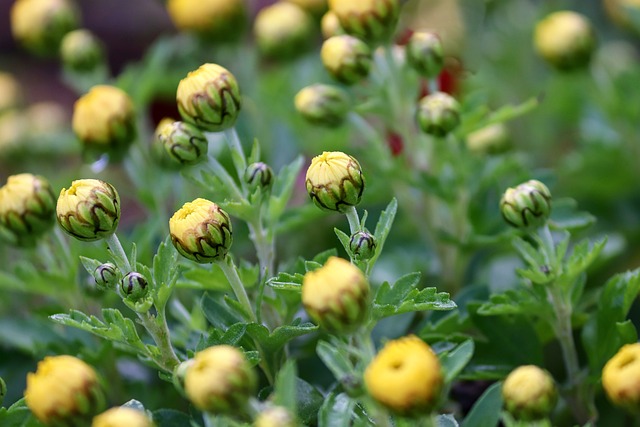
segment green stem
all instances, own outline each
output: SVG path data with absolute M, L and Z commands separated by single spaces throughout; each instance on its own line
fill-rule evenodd
M 238 175 L 240 182 L 244 182 L 243 181 L 244 174 L 247 166 L 246 159 L 240 140 L 235 127 L 230 128 L 225 130 L 224 134 L 231 152 L 232 159 Z
M 159 367 L 167 372 L 172 373 L 174 369 L 180 362 L 171 344 L 169 331 L 166 319 L 164 307 L 158 310 L 157 315 L 153 316 L 149 311 L 143 314 L 137 313 L 140 321 L 152 338 L 160 351 L 161 356 L 159 360 L 155 360 Z
M 257 319 L 243 284 L 238 274 L 237 269 L 231 257 L 227 256 L 223 260 L 215 262 L 222 270 L 230 284 L 235 295 L 238 300 L 244 308 L 247 315 L 250 321 L 257 323 Z
M 108 247 L 112 254 L 114 261 L 116 265 L 121 271 L 124 276 L 130 272 L 134 271 L 124 250 L 122 246 L 120 241 L 115 233 L 113 233 L 105 238 L 106 243 Z
M 361 227 L 359 217 L 355 206 L 351 206 L 346 210 L 345 214 L 348 220 L 350 228 L 350 234 L 354 234 L 359 231 L 361 231 Z
M 213 172 L 222 182 L 227 190 L 231 192 L 234 197 L 239 201 L 244 200 L 244 195 L 231 176 L 226 170 L 210 152 L 207 158 L 207 164 Z

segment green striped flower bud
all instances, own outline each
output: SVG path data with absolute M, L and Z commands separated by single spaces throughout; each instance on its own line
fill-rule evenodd
M 143 299 L 148 293 L 148 281 L 143 275 L 137 272 L 130 272 L 122 278 L 120 285 L 120 289 L 122 296 L 134 302 Z
M 519 366 L 509 374 L 505 380 L 502 387 L 502 394 L 505 408 L 516 420 L 523 421 L 534 421 L 546 418 L 551 412 L 556 404 L 558 395 L 553 378 L 548 372 L 534 365 Z
M 347 93 L 338 87 L 324 84 L 315 84 L 306 87 L 299 91 L 295 96 L 294 103 L 297 111 L 310 123 L 316 125 L 330 127 L 337 127 L 343 123 L 350 109 L 350 102 Z
M 244 178 L 250 191 L 254 192 L 257 188 L 261 188 L 264 191 L 268 191 L 273 184 L 274 176 L 272 168 L 265 163 L 261 162 L 257 162 L 249 165 L 245 171 Z
M 433 78 L 439 75 L 444 65 L 444 55 L 442 43 L 438 35 L 434 33 L 426 32 L 414 32 L 411 36 L 406 46 L 406 58 L 410 66 L 420 74 L 428 78 Z
M 100 265 L 94 270 L 93 275 L 97 288 L 102 291 L 106 290 L 115 289 L 116 285 L 120 282 L 120 277 L 121 275 L 119 269 L 112 263 L 105 263 Z
M 64 66 L 69 69 L 78 72 L 89 72 L 96 69 L 99 65 L 103 63 L 105 55 L 103 47 L 101 43 L 93 33 L 85 29 L 80 29 L 68 32 L 62 40 L 60 51 L 61 58 Z
M 363 41 L 355 37 L 348 35 L 341 35 L 328 38 L 323 44 L 321 50 L 321 59 L 325 68 L 333 78 L 340 82 L 350 85 L 360 81 L 368 76 L 372 63 L 372 53 L 370 47 Z
M 367 260 L 373 257 L 375 253 L 377 245 L 375 236 L 366 231 L 360 231 L 350 235 L 349 245 L 349 249 L 352 255 L 355 260 Z
M 400 4 L 399 0 L 360 0 L 356 1 L 334 0 L 329 0 L 329 8 L 338 18 L 342 27 L 348 33 L 368 41 L 380 41 L 391 36 L 395 29 L 399 14 Z
M 261 9 L 256 17 L 254 27 L 254 34 L 259 51 L 264 57 L 284 60 L 296 57 L 308 51 L 313 41 L 314 27 L 312 18 L 306 11 L 296 4 L 281 1 Z
M 417 121 L 421 130 L 427 134 L 439 137 L 445 136 L 456 128 L 460 122 L 460 105 L 454 98 L 447 94 L 442 92 L 438 92 L 433 94 L 425 96 L 420 101 L 417 110 Z
M 208 150 L 208 142 L 206 138 L 199 128 L 191 124 L 179 121 L 175 121 L 170 124 L 165 124 L 160 128 L 157 135 L 159 141 L 163 146 L 168 158 L 177 164 L 186 165 L 191 165 L 199 162 L 206 158 Z
M 351 207 L 359 204 L 365 187 L 365 182 L 361 167 L 356 158 L 341 152 L 325 152 L 321 155 L 314 157 L 307 171 L 305 183 L 308 194 L 315 204 L 322 209 L 333 211 L 344 212 Z
M 535 228 L 545 224 L 551 212 L 551 194 L 548 189 L 542 182 L 535 180 L 530 180 L 513 188 L 509 188 L 502 197 L 500 203 L 500 211 L 505 221 L 512 226 L 518 228 Z

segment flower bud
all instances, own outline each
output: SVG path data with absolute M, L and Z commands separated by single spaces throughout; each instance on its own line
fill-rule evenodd
M 241 351 L 229 345 L 216 345 L 196 353 L 192 364 L 188 366 L 185 379 L 185 390 L 190 401 L 200 410 L 212 413 L 237 413 L 246 405 L 249 398 L 256 392 L 257 384 L 257 376 Z
M 305 183 L 308 194 L 315 204 L 320 208 L 333 211 L 344 212 L 351 207 L 359 204 L 365 187 L 365 182 L 360 165 L 354 157 L 341 152 L 325 152 L 321 155 L 314 157 L 307 171 Z
M 306 11 L 296 4 L 281 1 L 261 9 L 256 18 L 254 26 L 255 39 L 261 54 L 268 58 L 281 59 L 288 59 L 298 56 L 308 50 L 313 40 L 313 33 L 314 27 L 311 17 Z
M 337 127 L 343 123 L 350 109 L 350 102 L 347 93 L 338 87 L 324 84 L 315 84 L 304 88 L 297 93 L 294 100 L 296 110 L 309 122 L 315 125 L 330 127 Z
M 85 149 L 99 153 L 107 153 L 117 158 L 123 154 L 135 138 L 135 116 L 132 99 L 126 93 L 117 87 L 105 85 L 96 85 L 89 92 L 78 99 L 74 105 L 72 124 L 73 130 Z
M 61 41 L 65 34 L 77 27 L 79 19 L 77 11 L 69 0 L 16 0 L 11 9 L 11 27 L 14 38 L 28 50 L 39 55 L 51 55 L 57 53 Z
M 349 245 L 349 249 L 352 255 L 355 260 L 368 260 L 374 256 L 377 247 L 375 236 L 366 231 L 358 231 L 350 236 Z
M 244 0 L 168 0 L 166 5 L 168 13 L 175 26 L 182 31 L 193 32 L 206 39 L 218 42 L 236 41 L 243 33 L 246 26 L 247 12 Z
M 255 191 L 259 187 L 265 190 L 270 189 L 273 183 L 273 170 L 266 164 L 262 162 L 257 162 L 249 165 L 245 171 L 244 178 L 250 191 Z
M 68 32 L 62 40 L 60 51 L 61 58 L 64 66 L 71 70 L 79 72 L 88 72 L 96 69 L 104 60 L 104 51 L 101 43 L 92 32 L 84 29 L 80 29 Z
M 442 42 L 437 34 L 428 32 L 414 32 L 411 36 L 406 46 L 406 57 L 410 66 L 420 74 L 429 78 L 433 78 L 439 75 L 444 65 L 444 56 Z
M 51 228 L 54 223 L 55 199 L 52 187 L 44 177 L 24 173 L 9 177 L 6 184 L 0 188 L 0 228 L 3 232 L 0 236 L 3 236 L 12 243 L 22 246 L 32 245 L 38 237 Z
M 154 427 L 154 423 L 149 418 L 144 411 L 135 409 L 130 407 L 116 407 L 110 409 L 95 417 L 93 419 L 91 427 Z
M 297 427 L 298 425 L 293 415 L 286 408 L 279 406 L 273 406 L 266 409 L 259 414 L 254 423 L 254 427 Z
M 561 11 L 550 14 L 536 25 L 534 37 L 535 47 L 539 55 L 551 65 L 562 71 L 569 71 L 585 67 L 589 62 L 596 45 L 596 38 L 592 27 L 586 16 L 570 11 Z
M 159 141 L 163 146 L 168 158 L 177 164 L 188 165 L 198 163 L 206 157 L 208 150 L 208 141 L 199 128 L 191 124 L 179 121 L 175 121 L 170 124 L 164 123 L 162 127 L 158 126 L 158 137 Z
M 13 75 L 4 72 L 0 72 L 0 113 L 15 108 L 20 105 L 22 98 L 22 91 L 19 82 Z
M 466 146 L 469 151 L 478 154 L 498 154 L 507 151 L 510 147 L 509 135 L 508 130 L 504 123 L 495 123 L 472 132 L 467 135 Z
M 321 30 L 324 40 L 334 36 L 346 34 L 340 23 L 337 16 L 331 11 L 327 11 L 323 16 L 321 20 Z
M 233 127 L 237 119 L 241 106 L 241 98 L 239 89 L 236 79 L 227 69 L 215 64 L 208 63 L 201 66 L 197 70 L 189 72 L 187 76 L 180 81 L 177 91 L 177 99 L 178 109 L 184 121 L 192 124 L 206 131 L 217 132 Z
M 121 274 L 118 268 L 114 264 L 110 263 L 105 263 L 100 265 L 94 270 L 93 275 L 96 285 L 99 290 L 103 290 L 115 289 L 116 284 L 119 283 Z
M 201 263 L 209 263 L 224 259 L 232 243 L 232 229 L 229 215 L 213 202 L 200 198 L 184 204 L 171 218 L 169 224 L 171 241 L 180 254 L 189 259 Z
M 456 128 L 460 122 L 460 107 L 458 102 L 451 96 L 443 92 L 436 92 L 422 98 L 419 103 L 417 111 L 417 120 L 421 130 L 427 134 L 439 137 L 445 136 Z
M 616 405 L 623 407 L 632 412 L 637 413 L 640 409 L 640 343 L 624 345 L 605 365 L 602 372 L 602 385 L 609 399 Z
M 58 223 L 67 233 L 82 241 L 93 241 L 101 239 L 115 233 L 120 217 L 120 200 L 116 189 L 109 183 L 94 179 L 82 179 L 74 181 L 69 189 L 62 189 L 56 207 Z
M 557 401 L 557 391 L 552 377 L 548 372 L 534 365 L 519 366 L 509 374 L 505 380 L 502 387 L 502 394 L 505 408 L 516 420 L 523 421 L 532 421 L 542 419 L 548 416 L 554 408 Z
M 414 335 L 405 337 L 387 342 L 367 367 L 364 374 L 364 380 L 369 394 L 377 401 L 397 414 L 404 416 L 420 415 L 427 414 L 433 410 L 439 399 L 444 380 L 440 363 L 438 358 L 429 345 Z
M 332 333 L 347 332 L 355 330 L 365 319 L 369 302 L 370 286 L 362 271 L 348 261 L 337 257 L 330 257 L 324 266 L 314 271 L 307 272 L 303 278 L 302 291 L 302 302 L 309 316 L 323 328 Z
M 155 162 L 163 168 L 170 169 L 179 169 L 179 164 L 170 158 L 164 146 L 164 138 L 161 138 L 163 133 L 165 132 L 165 127 L 171 127 L 176 120 L 166 117 L 161 119 L 155 128 L 154 135 L 151 141 L 151 154 Z
M 347 33 L 358 37 L 368 41 L 378 41 L 390 36 L 394 31 L 399 14 L 400 4 L 399 0 L 361 0 L 357 1 L 329 0 L 329 8 L 338 18 L 341 25 Z
M 92 367 L 79 359 L 68 355 L 59 356 L 47 357 L 38 363 L 36 373 L 28 373 L 25 394 L 26 404 L 37 419 L 45 425 L 84 426 L 89 425 L 92 417 L 104 408 L 104 396 L 96 373 Z
M 363 79 L 368 76 L 372 62 L 372 52 L 368 45 L 358 38 L 348 35 L 339 35 L 327 39 L 323 44 L 321 50 L 321 59 L 325 68 L 333 78 L 345 84 L 351 85 Z
M 513 188 L 509 188 L 502 197 L 500 203 L 500 207 L 501 213 L 505 221 L 514 227 L 519 228 L 535 228 L 543 225 L 547 220 L 550 214 L 551 208 L 551 195 L 547 187 L 539 181 L 535 180 L 530 180 Z
M 130 272 L 124 276 L 120 283 L 120 288 L 122 296 L 134 302 L 144 299 L 148 292 L 148 281 L 142 274 L 135 272 Z

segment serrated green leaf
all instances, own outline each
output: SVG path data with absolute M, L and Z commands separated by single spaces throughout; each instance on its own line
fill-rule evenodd
M 338 228 L 334 228 L 334 232 L 338 238 L 344 249 L 351 258 L 352 256 L 350 249 L 350 236 L 349 236 Z
M 577 203 L 574 199 L 566 198 L 554 199 L 553 204 L 553 209 L 550 216 L 549 224 L 552 229 L 567 230 L 565 231 L 576 232 L 588 228 L 596 222 L 596 218 L 592 215 L 586 212 L 577 211 Z
M 284 272 L 278 273 L 278 275 L 267 280 L 267 285 L 277 290 L 290 291 L 296 292 L 300 293 L 303 279 L 305 276 L 299 273 L 292 274 Z
M 230 308 L 227 303 L 227 300 L 219 295 L 215 295 L 216 299 L 212 293 L 207 293 L 200 299 L 200 305 L 205 316 L 212 326 L 218 329 L 225 330 L 234 324 L 243 322 L 243 318 Z
M 501 411 L 503 403 L 501 394 L 502 384 L 500 382 L 490 385 L 475 403 L 472 408 L 463 421 L 461 425 L 463 427 L 494 427 L 499 424 Z
M 321 360 L 333 374 L 338 381 L 347 376 L 352 375 L 354 371 L 354 367 L 349 358 L 348 353 L 325 341 L 319 341 L 316 347 L 316 352 Z
M 450 351 L 438 355 L 445 375 L 444 378 L 447 384 L 451 383 L 465 367 L 468 364 L 472 357 L 474 352 L 474 344 L 473 340 L 469 339 L 460 344 Z
M 369 263 L 370 268 L 373 266 L 382 252 L 385 242 L 393 224 L 397 211 L 398 206 L 397 199 L 393 198 L 387 206 L 381 213 L 375 228 L 374 235 L 376 242 L 376 249 L 374 254 Z
M 275 395 L 273 400 L 275 404 L 286 408 L 295 416 L 297 413 L 296 386 L 297 370 L 295 362 L 296 361 L 289 359 L 277 373 L 275 383 Z
M 420 277 L 420 273 L 411 273 L 401 277 L 392 287 L 386 282 L 380 286 L 374 298 L 372 312 L 374 318 L 379 319 L 393 315 L 398 314 L 415 311 L 436 310 L 449 310 L 455 308 L 456 304 L 450 298 L 449 294 L 444 292 L 437 292 L 437 288 L 431 287 L 420 290 L 416 289 Z
M 32 413 L 26 405 L 25 399 L 22 398 L 8 408 L 0 408 L 0 425 L 3 427 L 42 427 L 42 425 L 32 414 Z
M 535 287 L 528 288 L 523 288 L 508 290 L 500 294 L 494 294 L 490 296 L 490 300 L 480 306 L 478 313 L 482 315 L 496 315 L 519 314 L 534 316 L 545 316 L 551 312 L 546 301 L 546 296 L 543 287 Z
M 422 274 L 418 272 L 412 272 L 401 277 L 391 286 L 386 282 L 381 285 L 374 298 L 375 303 L 382 305 L 387 305 L 389 304 L 396 305 L 402 302 L 411 291 L 416 289 L 419 283 Z
M 313 257 L 312 262 L 313 262 L 320 265 L 324 265 L 330 257 L 335 256 L 337 256 L 337 251 L 334 247 L 330 249 L 326 250 L 317 254 L 317 255 Z
M 325 399 L 320 409 L 318 416 L 318 427 L 348 427 L 352 425 L 351 422 L 353 414 L 352 413 L 356 402 L 344 393 L 331 392 Z
M 95 271 L 99 266 L 103 264 L 101 261 L 95 259 L 89 258 L 82 256 L 79 257 L 79 258 L 81 262 L 87 273 L 92 277 Z
M 312 425 L 316 424 L 319 410 L 324 401 L 323 395 L 313 386 L 300 378 L 296 378 L 296 388 L 295 386 L 297 400 L 298 416 L 301 422 L 305 425 Z
M 179 411 L 171 409 L 160 409 L 152 413 L 154 423 L 156 427 L 187 427 L 191 424 L 192 420 L 189 415 Z
M 319 328 L 311 323 L 307 322 L 300 324 L 284 325 L 276 328 L 271 334 L 268 329 L 263 325 L 252 323 L 247 325 L 247 334 L 261 345 L 262 349 L 267 353 L 274 353 L 280 351 L 286 343 L 293 339 L 315 331 Z
M 529 266 L 534 270 L 540 271 L 541 267 L 545 265 L 545 261 L 543 257 L 538 250 L 526 241 L 520 238 L 513 238 L 512 244 L 514 247 Z
M 160 243 L 153 259 L 153 278 L 156 288 L 165 287 L 172 287 L 176 280 L 177 276 L 177 267 L 178 254 L 177 252 L 170 243 L 170 237 L 166 237 L 164 241 Z

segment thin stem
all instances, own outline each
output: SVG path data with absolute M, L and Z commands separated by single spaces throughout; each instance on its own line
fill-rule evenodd
M 142 324 L 151 336 L 160 351 L 161 356 L 160 360 L 156 360 L 156 363 L 164 370 L 168 372 L 173 372 L 173 370 L 180 362 L 174 350 L 170 341 L 170 335 L 163 307 L 162 311 L 160 309 L 155 317 L 149 312 L 143 313 L 145 314 L 138 313 L 138 316 Z
M 244 308 L 247 315 L 252 322 L 257 323 L 257 319 L 243 284 L 238 274 L 237 269 L 231 258 L 227 256 L 222 260 L 215 263 L 222 269 L 222 270 L 230 284 L 235 295 L 238 300 Z
M 348 220 L 350 228 L 350 232 L 351 234 L 355 234 L 356 232 L 361 231 L 361 227 L 359 217 L 356 209 L 354 206 L 350 206 L 346 211 L 345 214 Z
M 246 159 L 240 140 L 235 127 L 232 127 L 224 131 L 224 134 L 230 148 L 233 162 L 237 171 L 238 177 L 241 182 L 243 181 L 243 177 L 247 166 Z
M 230 191 L 237 200 L 240 201 L 244 200 L 244 195 L 231 176 L 226 170 L 210 152 L 207 158 L 207 164 L 211 169 L 216 176 L 222 181 L 226 189 Z
M 121 244 L 120 241 L 115 233 L 113 233 L 105 238 L 108 247 L 112 254 L 114 260 L 117 266 L 122 272 L 123 276 L 134 270 L 130 264 L 128 257 Z

